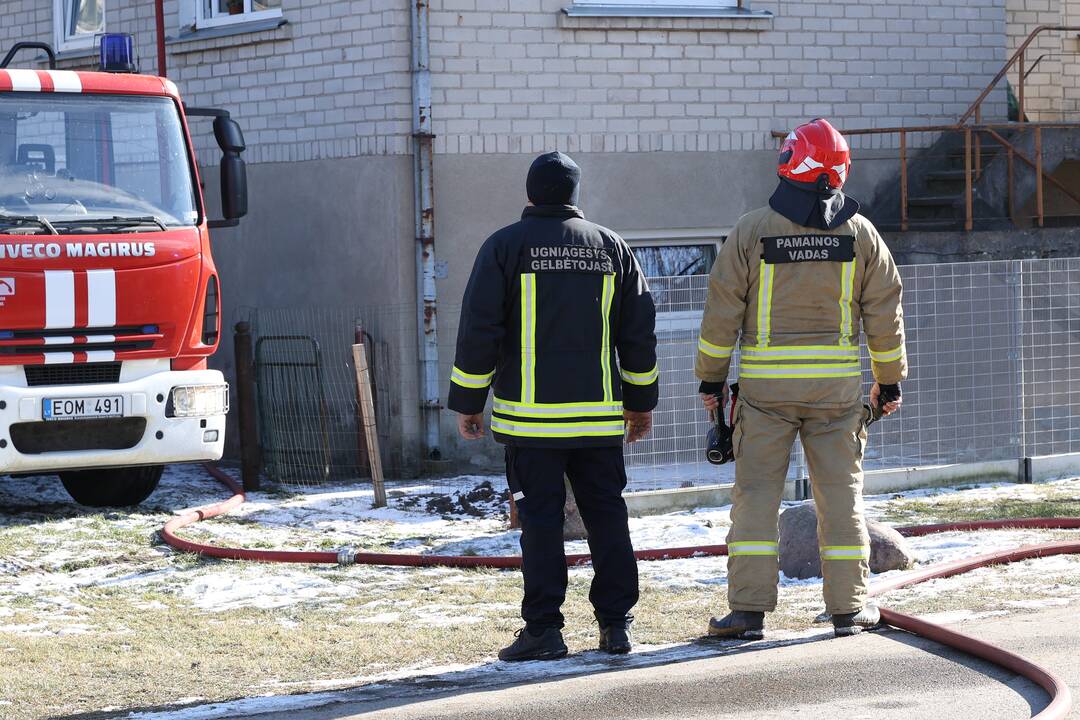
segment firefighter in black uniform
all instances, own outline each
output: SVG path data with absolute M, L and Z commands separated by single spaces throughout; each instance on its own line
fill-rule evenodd
M 521 614 L 526 624 L 513 643 L 498 654 L 501 660 L 555 659 L 568 653 L 561 633 L 567 573 L 563 542 L 564 475 L 570 482 L 586 528 L 595 573 L 589 596 L 600 628 L 600 649 L 615 654 L 631 650 L 630 613 L 638 598 L 638 578 L 622 492 L 626 483 L 622 443 L 635 441 L 651 430 L 651 412 L 658 400 L 654 302 L 630 247 L 614 232 L 585 220 L 577 205 L 580 168 L 563 153 L 549 153 L 535 159 L 527 179 L 528 204 L 520 221 L 496 232 L 481 246 L 465 293 L 447 406 L 459 414 L 459 430 L 466 439 L 481 438 L 488 388 L 494 386 L 491 426 L 495 439 L 505 445 L 507 479 L 521 520 L 524 591 Z

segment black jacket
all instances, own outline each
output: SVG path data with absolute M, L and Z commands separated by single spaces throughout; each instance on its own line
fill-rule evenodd
M 480 249 L 464 297 L 448 402 L 449 409 L 465 414 L 482 413 L 490 385 L 494 385 L 492 428 L 496 440 L 507 444 L 558 447 L 621 445 L 624 432 L 622 410 L 651 411 L 659 401 L 655 330 L 655 308 L 649 288 L 628 245 L 615 233 L 585 220 L 580 210 L 572 206 L 526 207 L 521 221 L 495 232 Z

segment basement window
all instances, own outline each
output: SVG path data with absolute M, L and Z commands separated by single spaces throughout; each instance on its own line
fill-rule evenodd
M 698 311 L 703 306 L 708 285 L 708 277 L 717 256 L 719 239 L 705 238 L 671 238 L 632 243 L 631 247 L 644 275 L 648 279 L 658 314 Z M 699 323 L 701 317 L 695 316 Z

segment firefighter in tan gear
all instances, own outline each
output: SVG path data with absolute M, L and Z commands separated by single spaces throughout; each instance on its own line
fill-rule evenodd
M 868 416 L 861 397 L 860 328 L 865 331 L 875 381 L 869 401 L 887 415 L 900 405 L 900 383 L 907 371 L 901 298 L 901 281 L 890 252 L 872 224 L 858 213 L 858 203 L 841 192 L 850 164 L 848 147 L 841 134 L 820 118 L 798 128 L 785 139 L 779 159 L 779 184 L 768 206 L 743 215 L 725 242 L 711 273 L 708 298 L 702 322 L 696 368 L 705 407 L 716 412 L 728 394 L 726 385 L 732 354 L 739 348 L 739 391 L 734 410 L 733 442 L 736 470 L 731 529 L 728 536 L 729 615 L 710 620 L 710 635 L 752 640 L 763 638 L 764 614 L 776 608 L 778 574 L 778 514 L 794 439 L 801 437 L 816 505 L 826 607 L 838 636 L 854 634 L 879 622 L 879 611 L 867 602 L 869 539 L 862 509 L 862 460 Z

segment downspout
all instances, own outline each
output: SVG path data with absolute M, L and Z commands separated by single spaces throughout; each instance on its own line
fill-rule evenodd
M 164 15 L 164 0 L 155 0 L 155 18 L 157 61 L 157 74 L 161 77 L 167 77 L 165 42 Z
M 420 405 L 424 435 L 425 456 L 429 460 L 441 460 L 439 424 L 441 406 L 440 397 L 434 231 L 433 142 L 431 119 L 431 91 L 429 33 L 429 0 L 410 0 L 412 35 L 412 79 L 414 161 L 414 203 L 415 211 L 419 371 L 420 375 Z

